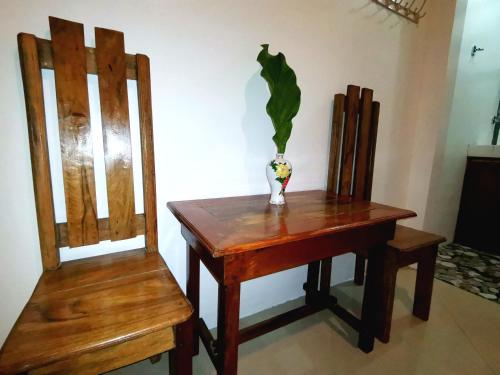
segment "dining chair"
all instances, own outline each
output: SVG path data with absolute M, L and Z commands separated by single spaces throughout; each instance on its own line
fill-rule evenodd
M 184 375 L 192 373 L 192 308 L 158 251 L 158 242 L 150 73 L 149 58 L 143 54 L 125 54 L 123 33 L 101 28 L 95 28 L 95 48 L 84 46 L 84 30 L 82 24 L 49 17 L 51 40 L 45 40 L 23 32 L 17 36 L 25 97 L 35 199 L 43 272 L 33 293 L 7 338 L 0 352 L 0 373 L 61 374 L 94 374 L 103 373 L 148 358 L 156 361 L 162 352 L 169 351 L 171 371 Z M 66 222 L 56 222 L 53 195 L 41 69 L 54 70 L 61 156 L 62 164 L 56 167 L 62 169 L 66 212 Z M 108 217 L 98 217 L 87 78 L 87 74 L 97 74 L 102 125 Z M 132 159 L 127 80 L 137 81 L 137 86 L 142 168 L 144 213 L 136 213 Z M 60 247 L 86 247 L 106 240 L 115 241 L 132 238 L 144 234 L 145 248 L 64 262 L 60 262 Z
M 327 186 L 327 193 L 345 202 L 371 200 L 377 134 L 380 109 L 380 103 L 373 100 L 373 90 L 353 85 L 348 85 L 347 94 L 335 94 L 334 101 Z M 413 314 L 423 320 L 428 320 L 432 295 L 434 271 L 438 245 L 446 240 L 441 236 L 400 225 L 396 225 L 394 239 L 387 243 L 384 266 L 384 278 L 382 296 L 386 310 L 379 313 L 376 337 L 383 342 L 388 342 L 390 337 L 393 303 L 398 269 L 416 262 L 418 263 L 417 275 L 414 298 Z M 365 274 L 365 263 L 368 256 L 368 249 L 360 249 L 356 252 L 355 273 L 354 282 L 359 285 L 363 285 Z M 308 264 L 307 282 L 303 285 L 306 291 L 313 285 L 317 285 L 320 265 L 320 261 Z M 321 275 L 329 275 L 331 271 L 331 259 L 321 261 Z

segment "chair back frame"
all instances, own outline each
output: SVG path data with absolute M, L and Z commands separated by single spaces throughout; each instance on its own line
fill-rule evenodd
M 365 200 L 370 200 L 372 185 L 380 103 L 373 100 L 373 90 L 353 85 L 348 85 L 347 94 L 336 94 L 334 98 L 334 108 L 333 112 L 328 175 L 327 186 L 327 191 L 330 195 L 338 197 L 340 201 L 347 202 Z
M 57 269 L 60 265 L 59 248 L 66 246 L 73 247 L 90 245 L 105 240 L 121 240 L 145 234 L 146 251 L 158 251 L 157 219 L 151 96 L 150 68 L 148 56 L 140 54 L 125 54 L 123 33 L 101 28 L 95 28 L 96 47 L 85 47 L 83 24 L 49 17 L 51 40 L 42 39 L 30 34 L 22 33 L 18 35 L 19 54 L 23 80 L 39 235 L 43 266 L 45 270 Z M 56 224 L 54 209 L 42 81 L 42 69 L 54 69 L 67 222 Z M 98 78 L 104 150 L 109 218 L 97 218 L 94 166 L 87 79 L 87 74 L 97 74 Z M 137 88 L 141 145 L 144 214 L 135 214 L 135 205 L 127 85 L 127 79 L 137 80 Z

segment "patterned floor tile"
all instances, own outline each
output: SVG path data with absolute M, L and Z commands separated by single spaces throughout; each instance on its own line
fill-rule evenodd
M 500 257 L 457 244 L 451 243 L 440 246 L 437 258 L 435 276 L 436 278 L 477 295 L 500 304 Z

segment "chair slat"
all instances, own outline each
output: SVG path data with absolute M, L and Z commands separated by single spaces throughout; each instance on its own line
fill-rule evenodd
M 144 209 L 146 224 L 145 239 L 147 251 L 152 252 L 158 251 L 157 219 L 156 208 L 155 166 L 154 159 L 154 151 L 152 119 L 152 111 L 151 90 L 149 58 L 144 55 L 138 54 L 136 58 L 137 64 L 137 84 L 139 108 L 139 117 L 141 140 L 143 181 Z
M 111 240 L 110 222 L 109 218 L 99 218 L 98 221 L 99 237 L 100 241 Z M 58 247 L 68 246 L 68 234 L 67 223 L 59 223 L 56 225 L 58 242 Z M 135 214 L 135 235 L 141 235 L 145 233 L 145 218 L 144 214 Z
M 358 132 L 357 147 L 355 165 L 355 175 L 353 196 L 355 200 L 363 200 L 365 199 L 367 176 L 366 174 L 368 169 L 370 142 L 370 131 L 372 118 L 371 116 L 372 108 L 373 90 L 365 88 L 363 88 L 361 93 L 360 112 Z
M 54 211 L 49 159 L 42 83 L 42 79 L 35 35 L 20 33 L 18 37 L 19 53 L 21 65 L 27 115 L 33 179 L 35 190 L 35 199 L 43 268 L 53 270 L 58 268 L 60 264 L 59 252 L 57 248 L 56 228 Z
M 353 164 L 355 149 L 356 132 L 359 107 L 359 96 L 360 88 L 359 86 L 349 85 L 347 91 L 347 97 L 345 105 L 345 124 L 343 146 L 341 166 L 341 170 L 340 189 L 339 194 L 342 196 L 349 196 L 351 192 L 352 180 Z
M 332 123 L 329 164 L 327 186 L 327 192 L 330 194 L 338 194 L 338 189 L 340 148 L 340 144 L 342 140 L 342 135 L 344 115 L 345 95 L 341 94 L 336 94 L 334 100 L 334 107 Z
M 41 38 L 36 38 L 37 45 L 39 56 L 40 67 L 44 69 L 54 70 L 53 62 L 51 45 L 51 41 Z M 86 52 L 87 74 L 97 74 L 96 52 L 95 48 L 89 47 L 85 47 Z M 125 56 L 127 68 L 127 79 L 136 80 L 136 58 L 135 54 L 126 54 Z
M 380 108 L 380 102 L 372 102 L 371 124 L 370 133 L 369 160 L 368 164 L 367 177 L 365 197 L 366 200 L 371 200 L 372 186 L 374 170 L 375 154 L 377 137 L 378 127 Z
M 101 28 L 95 28 L 96 46 L 96 59 L 98 75 L 100 100 L 104 147 L 109 215 L 110 237 L 112 241 L 136 237 L 135 218 L 134 187 L 128 101 L 124 39 L 123 33 Z
M 86 59 L 84 41 L 83 26 L 82 24 L 49 17 L 52 40 L 52 54 L 54 67 L 61 147 L 68 228 L 68 241 L 70 247 L 99 243 L 98 230 L 92 143 L 91 138 L 90 117 L 87 82 Z

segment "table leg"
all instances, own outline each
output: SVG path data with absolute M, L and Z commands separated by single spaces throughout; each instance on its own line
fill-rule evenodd
M 355 271 L 354 280 L 355 284 L 359 285 L 363 285 L 365 276 L 365 258 L 358 254 L 356 254 L 355 261 Z
M 376 337 L 381 341 L 385 343 L 389 343 L 392 320 L 392 316 L 398 267 L 398 252 L 390 248 L 386 247 L 384 254 L 382 276 L 382 283 L 379 288 L 379 300 L 380 304 L 376 311 L 378 314 L 377 318 Z
M 200 267 L 200 260 L 198 255 L 192 247 L 188 245 L 187 248 L 187 280 L 187 297 L 193 307 L 194 311 L 192 316 L 193 322 L 193 355 L 197 355 L 199 351 L 199 325 L 198 323 L 200 314 L 199 307 L 199 295 L 200 281 L 199 277 Z
M 383 264 L 386 246 L 384 244 L 383 246 L 374 248 L 369 251 L 367 273 L 366 277 L 360 325 L 358 347 L 366 353 L 373 351 L 375 330 L 378 316 L 377 316 L 380 304 L 380 294 L 379 292 L 382 285 L 383 269 Z
M 321 298 L 328 298 L 330 294 L 331 273 L 332 265 L 332 259 L 330 256 L 329 258 L 323 259 L 321 262 L 321 267 L 320 290 L 320 294 Z
M 305 302 L 309 305 L 313 304 L 318 290 L 318 283 L 319 277 L 320 261 L 316 261 L 308 264 L 307 276 L 307 280 L 305 284 L 304 283 L 304 288 L 306 292 Z
M 218 297 L 218 314 L 217 337 L 219 360 L 217 372 L 219 374 L 230 375 L 237 374 L 238 351 L 239 339 L 239 319 L 240 297 L 240 282 L 235 284 L 225 285 L 219 284 Z

